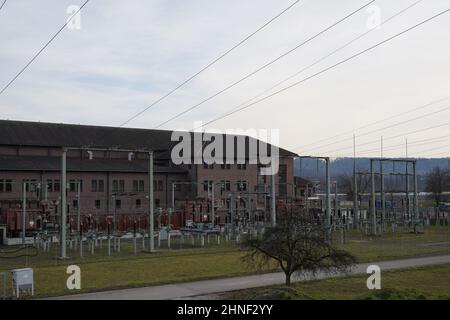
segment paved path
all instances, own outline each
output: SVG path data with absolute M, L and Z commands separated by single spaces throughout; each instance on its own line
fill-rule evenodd
M 80 300 L 136 300 L 181 299 L 183 298 L 229 291 L 280 284 L 284 283 L 284 273 L 271 273 L 267 274 L 254 275 L 230 278 L 226 278 L 182 283 L 136 288 L 116 290 L 74 295 L 55 297 L 49 299 Z M 366 273 L 367 266 L 377 264 L 382 270 L 392 270 L 397 269 L 450 263 L 450 255 L 440 255 L 438 256 L 432 256 L 388 261 L 357 264 L 350 273 L 352 274 L 359 274 Z M 336 275 L 319 274 L 316 278 L 322 278 L 331 277 Z M 311 277 L 307 277 L 302 279 L 293 279 L 293 281 L 299 281 L 311 279 Z

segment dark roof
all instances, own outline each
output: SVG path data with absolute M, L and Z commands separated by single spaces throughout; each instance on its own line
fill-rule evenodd
M 106 172 L 129 172 L 144 173 L 148 172 L 148 161 L 144 160 L 133 160 L 131 161 L 119 159 L 94 159 L 90 160 L 86 159 L 75 159 L 67 158 L 67 171 Z M 61 157 L 29 156 L 23 156 L 19 157 L 15 156 L 0 156 L 0 171 L 57 171 L 61 170 Z M 166 173 L 183 174 L 188 172 L 178 167 L 156 166 L 154 168 L 155 173 Z
M 169 159 L 170 155 L 169 150 L 171 150 L 175 143 L 171 141 L 171 136 L 173 131 L 167 130 L 143 129 L 113 127 L 51 123 L 20 121 L 0 120 L 0 145 L 19 146 L 62 147 L 83 147 L 137 149 L 153 150 L 162 152 L 159 157 Z M 279 147 L 279 152 L 280 156 L 290 156 L 294 157 L 298 155 Z

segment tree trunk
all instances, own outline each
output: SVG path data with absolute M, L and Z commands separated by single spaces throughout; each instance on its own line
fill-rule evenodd
M 285 284 L 286 286 L 290 286 L 291 284 L 291 275 L 287 273 L 285 273 Z

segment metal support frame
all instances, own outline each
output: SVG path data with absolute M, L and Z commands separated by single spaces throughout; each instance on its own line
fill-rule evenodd
M 380 187 L 381 209 L 381 221 L 385 218 L 386 213 L 385 190 L 385 175 L 396 176 L 405 176 L 406 180 L 405 190 L 406 196 L 406 209 L 405 213 L 412 221 L 417 220 L 419 216 L 418 201 L 417 172 L 416 170 L 417 164 L 416 160 L 380 158 L 371 158 L 370 162 L 371 188 L 371 205 L 372 227 L 372 235 L 376 235 L 376 203 L 375 176 L 380 175 Z M 405 173 L 384 173 L 384 162 L 390 162 L 395 163 L 399 162 L 405 164 Z M 414 217 L 411 213 L 410 198 L 410 176 L 412 176 L 414 184 L 413 187 L 413 202 L 414 204 L 413 211 Z M 380 172 L 376 174 L 374 165 L 377 160 L 380 164 Z M 413 172 L 409 174 L 409 166 L 411 163 L 413 167 Z M 355 172 L 355 176 L 359 173 Z
M 298 158 L 302 159 L 306 158 L 311 159 L 324 160 L 326 163 L 326 192 L 325 207 L 326 205 L 325 214 L 325 226 L 331 233 L 331 178 L 330 157 L 310 156 L 301 156 Z M 317 172 L 318 170 L 318 163 L 317 165 Z
M 149 155 L 149 186 L 148 199 L 149 203 L 148 208 L 148 218 L 150 219 L 148 225 L 148 233 L 150 245 L 150 252 L 154 251 L 154 246 L 153 229 L 154 225 L 153 220 L 154 215 L 153 200 L 153 156 L 155 151 L 151 151 L 144 149 L 128 149 L 114 148 L 68 147 L 62 147 L 61 164 L 61 188 L 60 221 L 60 235 L 59 258 L 63 259 L 67 258 L 66 253 L 66 240 L 67 218 L 67 151 L 72 150 L 99 151 L 128 152 L 139 153 L 145 153 Z M 79 202 L 77 207 L 80 207 Z

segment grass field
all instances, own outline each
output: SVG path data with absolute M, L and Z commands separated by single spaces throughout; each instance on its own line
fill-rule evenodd
M 68 294 L 72 293 L 66 287 L 66 266 L 74 264 L 79 265 L 82 273 L 82 292 L 128 287 L 152 285 L 242 275 L 256 272 L 248 268 L 240 259 L 244 254 L 231 242 L 223 243 L 219 246 L 212 241 L 209 245 L 201 248 L 197 242 L 197 248 L 189 248 L 186 244 L 184 249 L 180 249 L 181 245 L 174 242 L 171 250 L 161 248 L 157 254 L 150 254 L 138 250 L 138 254 L 134 257 L 130 243 L 123 243 L 121 247 L 121 253 L 115 252 L 109 257 L 104 243 L 102 248 L 96 248 L 95 256 L 85 249 L 84 257 L 80 259 L 78 251 L 68 249 L 68 254 L 71 258 L 67 260 L 57 260 L 57 245 L 52 246 L 50 253 L 40 251 L 36 257 L 25 257 L 14 259 L 0 259 L 0 271 L 6 271 L 21 267 L 30 267 L 34 269 L 35 277 L 36 295 L 42 296 Z M 373 238 L 351 232 L 347 236 L 346 244 L 338 244 L 343 248 L 353 253 L 359 262 L 374 261 L 402 258 L 420 255 L 450 253 L 450 245 L 448 235 L 448 228 L 440 228 L 430 227 L 422 234 L 418 235 L 407 233 L 387 234 L 382 237 Z M 11 279 L 7 279 L 9 295 Z
M 366 286 L 367 276 L 354 276 L 342 278 L 337 278 L 296 283 L 291 287 L 277 286 L 249 289 L 220 294 L 216 298 L 225 299 L 246 299 L 250 300 L 269 299 L 279 299 L 283 300 L 290 299 L 350 300 L 355 299 L 397 300 L 436 299 L 450 299 L 450 265 L 436 266 L 383 272 L 381 275 L 381 290 L 368 290 Z

